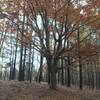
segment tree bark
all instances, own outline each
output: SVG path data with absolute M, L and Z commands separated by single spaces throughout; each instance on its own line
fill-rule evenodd
M 49 70 L 50 74 L 49 72 L 50 76 L 50 88 L 52 89 L 56 89 L 57 87 L 57 79 L 56 75 L 57 71 L 57 63 L 56 59 L 54 60 L 55 59 L 51 59 L 48 66 Z
M 56 89 L 57 87 L 57 83 L 56 72 L 54 70 L 50 75 L 50 88 L 52 89 Z

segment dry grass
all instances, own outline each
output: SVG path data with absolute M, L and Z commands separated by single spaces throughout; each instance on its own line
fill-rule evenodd
M 30 84 L 27 82 L 10 81 L 0 81 L 0 100 L 100 100 L 100 91 L 90 91 L 86 90 L 80 91 L 82 90 L 68 88 L 64 87 L 58 87 L 58 89 L 56 91 L 49 89 L 47 85 L 45 84 L 39 84 L 34 82 L 31 84 Z

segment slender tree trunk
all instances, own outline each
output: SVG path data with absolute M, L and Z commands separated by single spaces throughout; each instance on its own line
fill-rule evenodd
M 11 46 L 10 59 L 10 73 L 9 80 L 12 80 L 12 78 L 13 66 L 12 53 L 13 52 L 12 47 L 12 39 L 11 41 Z
M 39 84 L 42 80 L 42 73 L 43 61 L 43 56 L 41 54 L 40 58 L 40 62 L 39 75 Z
M 95 82 L 94 75 L 95 77 L 94 72 L 94 65 L 95 67 L 94 63 L 91 63 L 91 68 L 92 80 L 92 89 L 96 88 L 95 87 L 95 83 L 94 80 Z
M 31 73 L 30 73 L 30 84 L 32 80 L 32 72 L 33 72 L 33 67 L 34 67 L 34 50 L 33 50 L 33 53 L 32 53 L 32 66 L 31 66 Z M 34 48 L 33 48 L 34 49 Z
M 70 87 L 70 57 L 68 55 L 68 66 L 67 70 L 68 76 L 68 82 L 67 86 Z
M 30 83 L 32 82 L 32 78 L 33 74 L 32 76 L 33 72 L 34 62 L 34 45 L 32 48 L 32 42 L 30 45 L 30 50 L 29 54 L 30 58 L 29 61 L 30 63 L 30 59 L 32 61 L 31 64 L 30 69 L 30 73 L 29 77 Z M 31 53 L 32 51 L 32 55 L 31 57 Z M 35 43 L 35 40 L 34 41 Z
M 78 52 L 79 64 L 79 77 L 80 79 L 79 88 L 82 89 L 83 81 L 82 77 L 83 79 L 82 74 L 82 66 L 81 62 L 80 49 L 80 45 L 81 47 L 80 42 L 80 29 L 78 28 L 77 32 L 78 30 L 77 34 L 77 38 L 78 48 Z
M 22 72 L 23 70 L 22 75 L 22 79 L 24 82 L 25 72 L 25 67 L 26 55 L 26 50 L 27 50 L 25 46 L 24 51 L 24 59 L 23 64 L 23 68 Z
M 31 64 L 32 66 L 31 61 L 31 44 L 30 42 L 29 54 L 29 64 L 28 68 L 29 66 L 28 71 L 28 75 L 27 80 L 31 81 L 30 80 L 30 77 L 31 73 L 30 75 L 31 71 Z
M 13 70 L 12 79 L 14 80 L 16 76 L 16 62 L 17 54 L 18 42 L 17 44 L 18 40 L 18 34 L 17 32 L 17 36 L 16 45 L 15 52 L 14 65 Z
M 98 72 L 98 87 L 100 90 L 100 72 Z
M 25 26 L 24 28 L 25 20 L 25 13 L 23 16 L 22 28 L 21 37 L 22 42 L 21 40 L 21 47 L 20 56 L 20 60 L 19 73 L 19 81 L 22 81 L 23 79 L 23 73 L 22 75 L 23 71 L 23 67 L 22 63 L 23 59 L 22 61 L 23 57 L 23 38 L 24 30 Z
M 62 85 L 64 85 L 64 74 L 63 63 L 63 59 L 61 59 L 61 69 L 62 73 L 61 71 L 62 81 Z
M 83 65 L 79 64 L 79 72 L 80 84 L 79 86 L 81 90 L 83 87 L 83 83 L 82 70 L 82 66 Z
M 20 59 L 19 72 L 19 81 L 22 81 L 22 77 L 23 75 L 22 76 L 23 70 L 22 66 L 23 68 L 22 63 L 23 51 L 23 47 L 21 43 L 20 55 Z
M 50 85 L 50 64 L 51 60 L 49 60 L 51 59 L 47 60 L 47 64 L 48 66 L 47 65 L 48 77 L 48 85 Z
M 67 68 L 65 68 L 65 85 L 69 85 L 67 83 L 67 75 L 68 77 L 67 72 Z
M 58 70 L 58 77 L 57 75 L 58 79 L 58 85 L 60 82 L 60 70 Z

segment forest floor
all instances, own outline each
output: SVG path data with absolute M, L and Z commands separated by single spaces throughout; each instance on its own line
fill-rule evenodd
M 26 82 L 10 81 L 0 81 L 0 100 L 100 100 L 100 91 L 98 90 L 99 91 L 95 90 L 81 90 L 77 89 L 69 88 L 63 86 L 62 88 L 62 86 L 58 86 L 58 89 L 57 90 L 53 90 L 49 89 L 49 87 L 45 84 L 41 83 L 43 84 L 41 84 L 34 82 L 30 84 L 31 83 Z

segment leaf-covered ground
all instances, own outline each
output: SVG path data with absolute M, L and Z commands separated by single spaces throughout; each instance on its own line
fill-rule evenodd
M 45 84 L 39 84 L 34 82 L 30 84 L 31 83 L 26 82 L 10 81 L 0 81 L 0 100 L 100 100 L 100 91 L 92 90 L 91 91 L 87 90 L 81 90 L 83 91 L 76 89 L 68 88 L 64 87 L 60 87 L 60 85 L 56 91 L 54 90 L 49 89 L 47 85 Z

